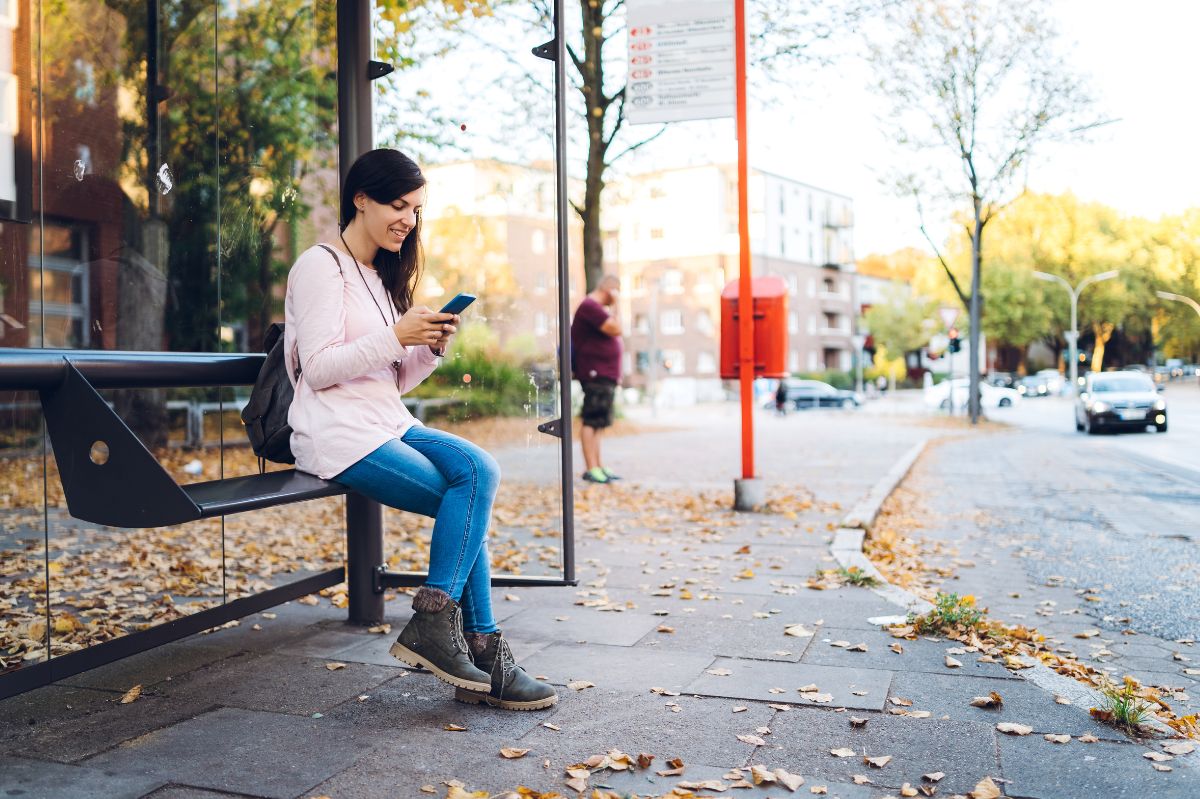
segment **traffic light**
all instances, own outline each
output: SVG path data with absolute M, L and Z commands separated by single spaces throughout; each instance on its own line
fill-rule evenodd
M 961 349 L 961 341 L 958 329 L 951 327 L 947 333 L 949 341 L 948 350 L 951 353 L 958 353 Z

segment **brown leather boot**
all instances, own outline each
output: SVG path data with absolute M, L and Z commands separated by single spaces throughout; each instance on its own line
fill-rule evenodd
M 556 703 L 558 697 L 552 686 L 534 679 L 516 664 L 507 641 L 503 639 L 501 631 L 488 634 L 467 633 L 472 660 L 479 669 L 490 673 L 491 685 L 487 692 L 456 689 L 455 700 L 471 704 L 486 702 L 492 706 L 510 710 L 536 710 L 548 708 Z
M 490 689 L 491 677 L 472 664 L 462 629 L 461 608 L 445 592 L 422 585 L 413 600 L 414 614 L 390 649 L 392 655 L 410 666 L 427 668 L 439 679 L 459 689 L 486 691 Z

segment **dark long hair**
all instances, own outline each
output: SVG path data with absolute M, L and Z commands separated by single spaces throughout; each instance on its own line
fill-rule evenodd
M 360 191 L 377 203 L 388 204 L 400 197 L 426 185 L 426 180 L 417 164 L 409 157 L 394 149 L 375 149 L 357 158 L 346 174 L 341 196 L 340 229 L 344 231 L 357 214 L 354 198 Z M 415 225 L 405 238 L 397 254 L 382 247 L 378 249 L 373 262 L 383 284 L 402 314 L 412 307 L 415 287 L 420 279 L 423 260 L 420 238 L 421 219 L 418 213 Z

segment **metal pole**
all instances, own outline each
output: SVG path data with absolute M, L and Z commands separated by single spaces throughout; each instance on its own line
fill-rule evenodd
M 739 278 L 738 308 L 739 324 L 739 373 L 741 412 L 742 478 L 751 480 L 755 475 L 753 430 L 754 328 L 748 201 L 748 140 L 746 74 L 746 29 L 744 0 L 735 0 L 736 125 L 738 146 Z
M 350 166 L 360 155 L 374 148 L 371 87 L 368 75 L 368 62 L 371 57 L 371 0 L 345 0 L 337 3 L 337 61 L 339 148 L 339 174 L 343 182 Z M 350 623 L 368 625 L 382 622 L 384 615 L 383 591 L 377 591 L 376 571 L 384 565 L 382 505 L 356 493 L 347 494 L 346 507 L 348 618 Z
M 566 67 L 567 55 L 565 44 L 565 0 L 554 0 L 554 15 L 555 154 L 556 162 L 557 256 L 559 303 L 559 342 L 558 346 L 560 385 L 562 504 L 564 580 L 569 584 L 576 583 L 573 520 L 573 442 L 570 351 L 570 285 L 568 228 L 570 213 L 568 204 Z
M 348 566 L 346 576 L 348 587 L 348 621 L 353 624 L 370 625 L 382 623 L 384 617 L 384 596 L 382 590 L 376 590 L 378 572 L 384 565 L 382 508 L 380 504 L 352 491 L 346 498 L 346 526 Z
M 1078 289 L 1071 289 L 1071 327 L 1069 344 L 1070 362 L 1069 372 L 1071 388 L 1071 395 L 1075 396 L 1078 392 L 1078 338 L 1077 309 L 1079 294 L 1083 286 Z

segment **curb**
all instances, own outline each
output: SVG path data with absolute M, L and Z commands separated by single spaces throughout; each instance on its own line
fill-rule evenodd
M 871 618 L 869 622 L 883 626 L 903 622 L 909 614 L 922 614 L 932 610 L 933 605 L 910 591 L 888 582 L 862 550 L 865 536 L 876 519 L 883 504 L 909 472 L 924 450 L 928 440 L 922 440 L 905 453 L 892 468 L 843 519 L 830 546 L 830 555 L 844 568 L 854 567 L 876 579 L 877 585 L 871 588 L 872 592 L 905 610 L 905 616 Z M 1017 675 L 1052 695 L 1067 698 L 1072 706 L 1087 716 L 1089 708 L 1101 706 L 1104 696 L 1083 683 L 1058 673 L 1034 658 L 1022 656 L 1021 660 L 1030 667 L 1017 671 Z M 1152 715 L 1142 726 L 1169 737 L 1178 737 L 1176 731 Z
M 922 440 L 909 449 L 893 466 L 889 471 L 871 490 L 868 494 L 853 507 L 840 523 L 841 528 L 869 530 L 877 517 L 883 504 L 909 472 L 926 447 L 927 440 Z

